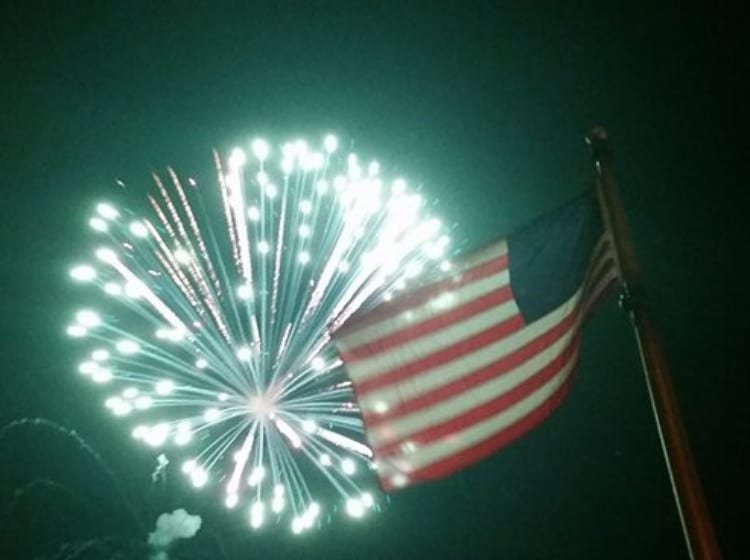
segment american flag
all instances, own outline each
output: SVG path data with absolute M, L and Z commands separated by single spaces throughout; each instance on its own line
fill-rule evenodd
M 332 337 L 354 386 L 382 487 L 388 491 L 444 476 L 480 460 L 527 432 L 550 414 L 566 395 L 576 368 L 580 342 L 580 326 L 591 308 L 618 280 L 609 236 L 602 226 L 598 205 L 593 191 L 589 191 L 527 225 L 519 231 L 462 259 L 449 274 L 413 289 L 384 304 L 348 320 Z

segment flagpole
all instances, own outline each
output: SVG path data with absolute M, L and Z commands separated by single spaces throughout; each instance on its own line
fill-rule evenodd
M 620 301 L 622 309 L 628 314 L 636 338 L 654 415 L 689 555 L 692 560 L 719 560 L 721 555 L 691 452 L 663 350 L 645 298 L 640 272 L 618 191 L 612 163 L 612 152 L 605 128 L 595 126 L 587 137 L 595 169 L 597 192 L 605 225 L 611 234 L 623 285 Z

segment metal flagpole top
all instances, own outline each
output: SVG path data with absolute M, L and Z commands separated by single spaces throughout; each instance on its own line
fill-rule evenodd
M 608 139 L 607 131 L 603 126 L 599 125 L 593 125 L 587 137 L 591 141 L 600 141 Z
M 611 157 L 611 146 L 610 146 L 608 133 L 604 127 L 600 125 L 594 125 L 589 131 L 586 137 L 586 142 L 590 147 L 592 158 L 596 162 L 604 156 Z

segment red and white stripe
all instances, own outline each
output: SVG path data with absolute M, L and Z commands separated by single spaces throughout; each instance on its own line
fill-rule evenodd
M 579 345 L 579 327 L 588 310 L 617 278 L 608 237 L 603 236 L 593 253 L 586 279 L 579 290 L 554 310 L 527 326 L 513 297 L 508 268 L 507 243 L 499 242 L 466 259 L 457 273 L 420 288 L 349 323 L 333 337 L 354 385 L 383 488 L 388 490 L 419 481 L 438 478 L 477 461 L 526 432 L 546 417 L 564 397 L 575 368 Z

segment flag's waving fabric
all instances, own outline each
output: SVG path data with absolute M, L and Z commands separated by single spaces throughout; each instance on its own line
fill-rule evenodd
M 334 334 L 334 340 L 356 392 L 383 489 L 389 490 L 447 475 L 490 454 L 531 429 L 549 415 L 565 396 L 576 368 L 582 322 L 592 305 L 618 280 L 608 235 L 604 233 L 594 192 L 587 192 L 504 239 L 462 259 L 451 272 L 353 319 Z

